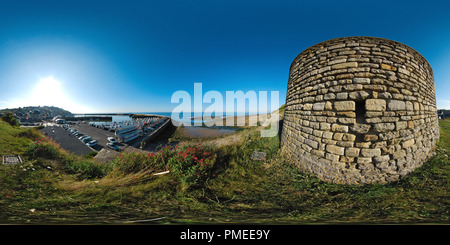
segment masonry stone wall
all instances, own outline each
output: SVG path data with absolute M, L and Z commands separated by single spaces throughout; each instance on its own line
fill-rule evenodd
M 432 153 L 439 135 L 434 83 L 432 68 L 423 56 L 413 49 L 401 43 L 385 39 L 369 37 L 348 37 L 330 40 L 315 45 L 302 52 L 293 60 L 290 70 L 287 93 L 285 114 L 281 138 L 281 146 L 286 155 L 301 168 L 314 174 L 323 180 L 349 184 L 374 183 L 384 183 L 398 180 L 423 164 Z

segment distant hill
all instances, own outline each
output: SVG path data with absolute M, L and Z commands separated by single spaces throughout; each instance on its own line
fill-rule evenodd
M 441 119 L 442 119 L 450 117 L 450 110 L 443 109 L 439 109 L 438 111 L 437 109 L 438 115 Z
M 59 115 L 64 116 L 70 116 L 74 114 L 62 108 L 51 106 L 26 106 L 28 107 L 10 108 L 0 110 L 0 115 L 6 112 L 10 112 L 14 113 L 15 117 L 19 119 L 22 122 L 36 122 L 48 119 L 52 119 L 54 117 Z

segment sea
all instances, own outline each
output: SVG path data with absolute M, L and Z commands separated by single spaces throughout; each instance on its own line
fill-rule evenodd
M 130 123 L 134 120 L 128 115 L 133 114 L 147 114 L 163 116 L 172 118 L 172 112 L 131 112 L 129 113 L 113 113 L 109 114 L 105 113 L 78 114 L 77 116 L 108 116 L 112 117 L 112 122 L 103 122 L 99 121 L 93 123 L 95 124 L 106 124 L 119 123 L 117 124 L 126 123 Z M 196 123 L 205 122 L 202 118 L 202 112 L 190 112 L 190 116 L 184 117 L 181 112 L 179 117 L 181 122 L 187 122 L 192 124 Z M 211 115 L 212 118 L 219 117 L 236 116 L 251 115 L 254 113 L 243 113 L 239 112 L 231 113 L 226 113 L 218 114 L 213 112 Z

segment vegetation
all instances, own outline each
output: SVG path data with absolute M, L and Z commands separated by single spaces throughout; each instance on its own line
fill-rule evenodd
M 9 166 L 0 166 L 0 223 L 120 223 L 125 221 L 158 218 L 160 223 L 315 223 L 338 222 L 389 223 L 449 223 L 450 166 L 447 153 L 450 149 L 450 121 L 440 120 L 441 136 L 436 153 L 428 162 L 407 177 L 397 182 L 383 185 L 375 184 L 358 186 L 327 183 L 301 171 L 285 160 L 279 152 L 279 137 L 261 138 L 256 127 L 239 131 L 235 136 L 240 140 L 218 146 L 217 142 L 228 138 L 184 141 L 173 147 L 165 147 L 154 153 L 123 153 L 107 165 L 99 164 L 91 157 L 79 157 L 66 152 L 53 142 L 39 135 L 37 131 L 14 127 L 0 121 L 0 138 L 1 154 L 23 154 L 24 164 Z M 266 152 L 266 160 L 256 160 L 251 157 L 254 151 Z
M 18 121 L 15 117 L 13 113 L 11 112 L 8 112 L 4 113 L 1 117 L 2 120 L 8 123 L 12 126 L 18 126 L 20 125 Z
M 72 115 L 72 113 L 68 111 L 58 107 L 52 106 L 29 106 L 25 107 L 13 108 L 4 109 L 0 110 L 0 113 L 12 112 L 13 113 L 20 113 L 25 114 L 31 111 L 31 112 L 37 110 L 44 112 L 50 112 L 54 114 L 55 115 L 68 116 Z

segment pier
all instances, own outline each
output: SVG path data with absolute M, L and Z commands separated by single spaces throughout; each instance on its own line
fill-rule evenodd
M 112 120 L 112 116 L 66 116 L 62 118 L 66 121 L 100 121 L 111 122 Z

